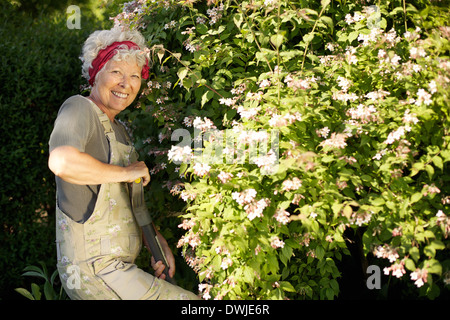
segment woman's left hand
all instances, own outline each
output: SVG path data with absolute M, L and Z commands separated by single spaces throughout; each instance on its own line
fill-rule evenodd
M 172 252 L 167 242 L 163 236 L 157 231 L 157 236 L 164 254 L 169 265 L 169 275 L 172 279 L 173 278 L 175 274 L 175 260 Z M 161 279 L 165 279 L 167 277 L 164 273 L 165 266 L 162 261 L 155 262 L 153 255 L 151 258 L 151 265 L 152 267 L 155 271 L 155 276 Z

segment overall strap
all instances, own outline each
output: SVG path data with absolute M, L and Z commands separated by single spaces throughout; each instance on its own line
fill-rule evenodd
M 104 132 L 109 141 L 115 141 L 116 137 L 111 125 L 110 119 L 108 117 L 94 102 L 90 100 L 93 107 L 97 114 L 102 125 L 104 129 Z

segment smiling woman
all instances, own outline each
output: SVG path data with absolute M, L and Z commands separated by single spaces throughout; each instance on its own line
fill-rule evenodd
M 125 129 L 115 118 L 133 102 L 141 86 L 141 80 L 148 77 L 148 60 L 143 38 L 139 32 L 114 28 L 110 30 L 96 31 L 85 42 L 81 59 L 83 63 L 82 72 L 92 87 L 90 97 L 74 96 L 66 100 L 60 109 L 49 142 L 50 148 L 49 167 L 56 176 L 57 194 L 56 221 L 57 266 L 63 287 L 71 299 L 141 299 L 145 300 L 162 299 L 196 299 L 195 295 L 181 288 L 166 282 L 162 263 L 151 263 L 155 271 L 155 276 L 143 271 L 134 264 L 142 245 L 142 232 L 133 216 L 127 183 L 143 177 L 143 184 L 147 185 L 150 180 L 149 170 L 143 161 L 138 161 L 138 155 Z M 169 276 L 174 277 L 175 260 L 165 239 L 157 232 L 158 239 L 167 258 L 169 266 Z M 74 275 L 77 279 L 75 286 L 71 281 Z M 75 276 L 70 270 L 76 270 Z
M 141 82 L 141 67 L 136 63 L 131 60 L 118 61 L 110 60 L 106 64 L 102 71 L 97 74 L 96 78 L 96 82 L 91 92 L 90 97 L 97 105 L 108 117 L 112 122 L 115 116 L 128 107 L 134 100 L 140 88 Z

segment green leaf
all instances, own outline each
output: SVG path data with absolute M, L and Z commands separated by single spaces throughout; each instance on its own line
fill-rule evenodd
M 334 26 L 332 18 L 331 18 L 327 16 L 323 16 L 318 20 L 323 21 L 330 29 L 332 33 Z
M 349 42 L 350 43 L 354 40 L 359 36 L 359 31 L 355 31 L 351 32 L 348 36 L 347 39 Z
M 199 33 L 203 35 L 207 33 L 208 31 L 208 27 L 204 24 L 197 24 L 196 29 Z
M 311 32 L 303 36 L 303 39 L 305 43 L 308 43 L 312 41 L 314 37 L 315 32 Z
M 324 257 L 325 253 L 325 251 L 323 247 L 321 246 L 317 246 L 316 251 L 316 255 L 319 260 L 320 260 Z
M 433 164 L 437 167 L 442 170 L 443 168 L 443 161 L 441 157 L 437 156 L 436 156 L 432 158 Z
M 416 202 L 420 200 L 422 198 L 423 194 L 420 192 L 416 192 L 418 193 L 414 193 L 411 197 L 410 204 L 411 202 L 411 204 Z
M 414 271 L 416 270 L 415 264 L 413 260 L 411 259 L 405 259 L 405 267 L 407 270 Z
M 206 102 L 207 103 L 214 95 L 213 91 L 209 90 L 207 90 L 202 96 L 201 103 L 202 108 Z
M 40 272 L 33 271 L 29 271 L 24 273 L 21 275 L 26 276 L 33 276 L 42 278 L 46 280 L 48 280 L 46 276 Z
M 442 274 L 442 266 L 440 262 L 434 259 L 431 259 L 426 262 L 426 264 L 428 272 L 440 275 Z
M 328 300 L 333 300 L 334 296 L 334 290 L 331 288 L 326 288 L 326 295 Z
M 431 246 L 426 246 L 424 249 L 424 254 L 431 258 L 434 258 L 436 253 L 436 250 Z
M 412 247 L 409 251 L 410 256 L 414 259 L 414 261 L 418 262 L 420 258 L 420 253 L 418 248 L 416 247 Z
M 274 46 L 278 49 L 281 45 L 282 44 L 284 39 L 283 35 L 279 34 L 275 34 L 277 35 L 272 35 L 270 38 L 270 40 Z
M 27 298 L 31 300 L 35 300 L 35 299 L 31 293 L 27 290 L 23 288 L 16 288 L 15 291 Z
M 434 248 L 436 250 L 444 250 L 445 248 L 445 244 L 442 242 L 438 240 L 433 240 L 430 244 L 430 246 Z
M 233 20 L 237 28 L 241 28 L 240 27 L 243 21 L 243 15 L 240 13 L 238 13 L 233 16 Z
M 44 284 L 44 292 L 46 300 L 54 300 L 55 298 L 55 293 L 53 288 L 49 281 Z
M 294 288 L 290 282 L 286 281 L 280 281 L 279 284 L 280 284 L 280 288 L 285 291 L 290 292 L 296 292 L 295 288 Z
M 434 167 L 428 164 L 425 166 L 425 170 L 428 174 L 430 179 L 432 179 L 433 176 L 435 172 L 434 169 Z
M 385 204 L 385 200 L 382 198 L 381 197 L 374 199 L 371 203 L 372 205 L 377 206 L 383 206 L 381 205 Z
M 186 77 L 188 70 L 187 68 L 183 67 L 179 69 L 177 73 L 179 79 L 182 80 Z
M 33 296 L 34 296 L 36 300 L 40 300 L 41 299 L 41 295 L 40 288 L 37 284 L 33 283 L 31 285 Z

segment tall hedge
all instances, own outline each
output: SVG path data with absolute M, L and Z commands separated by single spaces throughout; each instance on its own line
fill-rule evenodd
M 54 18 L 43 15 L 35 20 L 7 5 L 2 5 L 0 24 L 0 113 L 2 118 L 1 125 L 0 145 L 1 163 L 0 169 L 1 183 L 1 213 L 2 229 L 0 233 L 0 299 L 15 298 L 14 288 L 24 285 L 21 275 L 25 266 L 38 264 L 39 260 L 54 268 L 55 261 L 54 232 L 55 193 L 54 176 L 47 167 L 48 151 L 48 141 L 58 109 L 64 100 L 71 95 L 78 93 L 82 83 L 79 56 L 82 43 L 94 26 L 86 16 L 82 16 L 82 29 L 67 29 L 65 12 Z
M 362 274 L 362 293 L 393 299 L 398 284 L 400 298 L 448 298 L 450 279 L 449 234 L 450 230 L 449 147 L 448 77 L 449 59 L 448 1 L 398 0 L 383 1 L 317 0 L 270 0 L 160 1 L 144 3 L 138 0 L 128 2 L 114 19 L 117 23 L 141 30 L 152 48 L 155 63 L 137 109 L 128 109 L 130 123 L 138 148 L 152 166 L 152 182 L 148 190 L 152 211 L 164 214 L 179 210 L 180 204 L 173 200 L 179 197 L 185 213 L 178 226 L 185 233 L 177 243 L 200 282 L 199 289 L 204 299 L 340 299 L 348 280 Z M 351 246 L 356 243 L 361 261 L 359 271 L 342 277 Z M 372 289 L 369 275 L 377 269 L 380 284 Z M 268 144 L 257 158 L 254 146 Z M 273 132 L 278 133 L 278 145 L 271 140 Z

